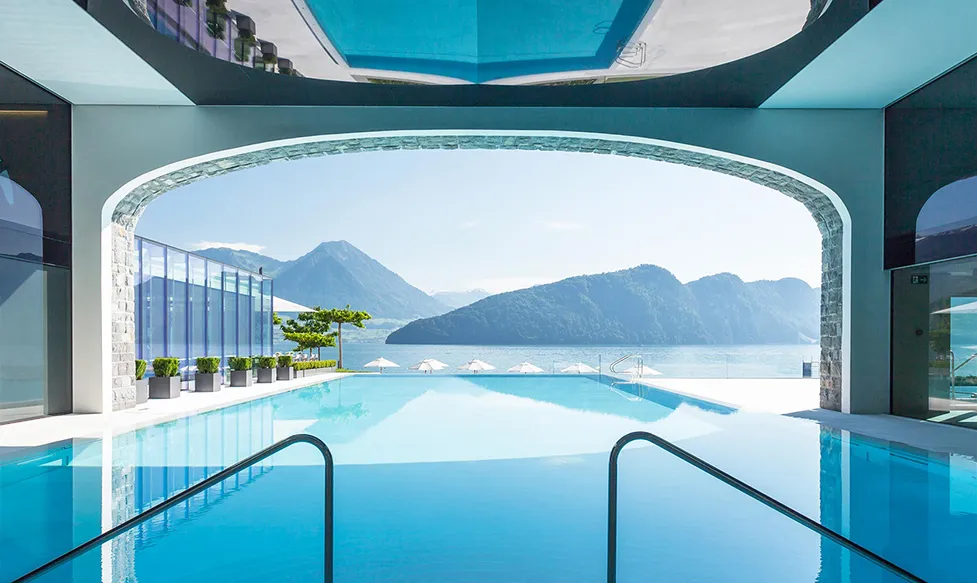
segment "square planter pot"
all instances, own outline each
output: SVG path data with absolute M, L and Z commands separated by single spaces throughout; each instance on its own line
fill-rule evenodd
M 151 377 L 148 379 L 149 383 L 149 398 L 154 399 L 168 399 L 179 398 L 182 384 L 182 377 L 178 376 L 172 377 Z
M 277 380 L 291 380 L 295 378 L 294 369 L 291 367 L 276 367 L 276 376 Z
M 220 391 L 222 382 L 221 373 L 195 373 L 195 392 L 215 392 Z
M 136 397 L 136 403 L 139 404 L 146 403 L 149 398 L 149 378 L 140 379 L 135 381 Z
M 257 368 L 257 383 L 271 383 L 275 382 L 276 378 L 275 374 L 276 370 L 275 368 Z
M 246 371 L 231 371 L 231 387 L 248 387 L 253 385 L 253 378 L 251 369 Z

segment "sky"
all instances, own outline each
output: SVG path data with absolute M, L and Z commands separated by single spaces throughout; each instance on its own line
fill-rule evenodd
M 822 239 L 812 216 L 801 204 L 772 189 L 715 172 L 661 162 L 597 154 L 506 150 L 420 150 L 360 153 L 275 163 L 204 180 L 170 191 L 149 205 L 137 226 L 137 234 L 188 250 L 219 246 L 246 249 L 284 260 L 297 258 L 324 241 L 347 240 L 424 292 L 482 289 L 495 293 L 554 281 L 576 275 L 613 271 L 648 263 L 667 268 L 682 282 L 729 271 L 748 281 L 796 277 L 820 286 Z

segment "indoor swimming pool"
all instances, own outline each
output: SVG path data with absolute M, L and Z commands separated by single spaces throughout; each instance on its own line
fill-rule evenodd
M 608 377 L 531 375 L 356 375 L 100 440 L 79 440 L 29 451 L 8 452 L 0 463 L 0 581 L 11 580 L 215 472 L 290 435 L 307 432 L 326 441 L 335 457 L 335 580 L 339 582 L 589 582 L 604 581 L 608 452 L 619 437 L 636 429 L 657 433 L 931 582 L 969 581 L 971 569 L 960 559 L 977 551 L 971 527 L 977 520 L 977 464 L 969 457 L 930 454 L 825 428 L 812 421 L 738 411 L 647 387 L 614 383 Z M 621 455 L 618 581 L 887 582 L 899 579 L 656 448 L 637 443 Z M 40 581 L 311 581 L 323 578 L 323 482 L 322 459 L 314 448 L 300 443 L 45 576 Z

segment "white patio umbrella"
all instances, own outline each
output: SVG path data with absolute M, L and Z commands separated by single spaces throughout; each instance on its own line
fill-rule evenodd
M 528 362 L 524 362 L 510 368 L 509 368 L 507 372 L 512 373 L 519 373 L 523 374 L 532 373 L 542 373 L 543 369 L 532 364 Z
M 478 359 L 474 359 L 458 367 L 458 370 L 468 370 L 474 373 L 477 373 L 482 371 L 495 370 L 495 367 L 485 362 Z
M 593 373 L 597 373 L 598 370 L 590 366 L 580 362 L 578 362 L 560 370 L 564 373 L 574 373 L 578 374 Z
M 410 370 L 418 370 L 427 373 L 441 370 L 448 367 L 448 365 L 435 359 L 425 359 L 420 362 L 409 367 Z
M 624 373 L 641 377 L 646 376 L 660 376 L 662 373 L 644 364 L 637 364 L 623 371 Z
M 399 367 L 399 365 L 391 361 L 381 357 L 362 365 L 366 368 L 379 368 L 381 374 L 384 368 L 392 368 Z

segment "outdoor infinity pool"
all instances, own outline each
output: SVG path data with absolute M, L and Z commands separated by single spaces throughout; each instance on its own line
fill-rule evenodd
M 969 457 L 926 454 L 825 429 L 810 421 L 738 412 L 648 388 L 612 387 L 607 377 L 475 375 L 461 376 L 371 375 L 350 377 L 115 437 L 112 443 L 92 440 L 50 447 L 0 462 L 0 581 L 8 581 L 212 473 L 293 433 L 308 432 L 325 439 L 335 455 L 335 565 L 337 582 L 597 582 L 604 581 L 608 451 L 621 435 L 639 429 L 657 432 L 932 582 L 972 580 L 972 566 L 961 559 L 977 552 L 977 464 Z M 621 456 L 619 581 L 888 582 L 898 579 L 655 448 L 636 443 Z M 114 542 L 44 577 L 42 581 L 171 581 L 302 582 L 322 580 L 322 460 L 311 446 L 300 444 L 149 522 Z

